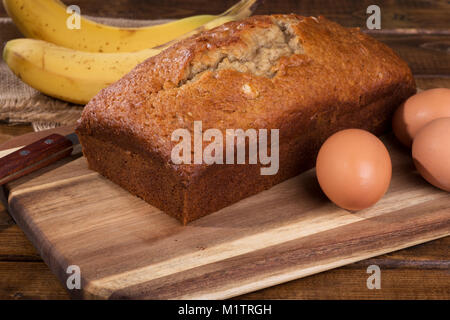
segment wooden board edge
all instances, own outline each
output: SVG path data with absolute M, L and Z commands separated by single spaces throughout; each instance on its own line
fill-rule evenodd
M 168 299 L 180 300 L 194 300 L 227 299 L 287 282 L 323 272 L 357 262 L 417 245 L 445 237 L 450 235 L 450 230 L 444 229 L 439 232 L 431 234 L 425 237 L 395 246 L 372 251 L 364 255 L 352 256 L 345 259 L 341 259 L 318 266 L 320 267 L 315 266 L 300 270 L 296 270 L 279 275 L 269 277 L 263 281 L 254 282 L 240 285 L 241 286 L 205 294 L 181 295 Z M 97 285 L 89 284 L 82 287 L 81 296 L 84 299 L 117 299 L 116 291 Z M 127 296 L 123 298 L 133 299 L 133 296 Z M 143 298 L 155 299 L 153 296 Z
M 16 214 L 16 210 L 24 209 L 16 202 L 14 197 L 8 197 L 8 211 L 16 223 L 24 233 L 27 238 L 37 250 L 42 259 L 69 294 L 72 299 L 81 299 L 81 290 L 69 290 L 65 284 L 69 275 L 66 272 L 62 267 L 64 265 L 69 265 L 73 264 L 69 262 L 55 250 L 44 234 L 43 234 L 28 221 L 21 218 L 20 214 Z M 41 238 L 41 245 L 37 245 L 40 243 L 36 239 Z M 57 264 L 58 259 L 65 263 Z
M 247 284 L 231 289 L 219 292 L 200 295 L 195 295 L 181 296 L 174 299 L 177 300 L 221 300 L 233 298 L 245 294 L 270 287 L 309 276 L 357 262 L 410 247 L 428 242 L 448 236 L 450 236 L 450 232 L 448 231 L 441 234 L 435 235 L 428 238 L 415 241 L 388 249 L 389 250 L 384 249 L 375 251 L 363 256 L 349 258 L 342 260 L 336 261 L 317 267 L 305 269 L 284 274 L 280 276 L 276 276 L 270 277 L 264 281 Z M 88 285 L 83 287 L 79 295 L 75 296 L 78 298 L 89 300 L 105 300 L 110 299 L 114 292 L 109 291 L 100 286 Z
M 448 236 L 450 236 L 450 231 L 442 234 L 403 245 L 386 250 L 381 250 L 373 252 L 367 255 L 356 258 L 350 258 L 327 264 L 320 266 L 320 268 L 310 268 L 281 275 L 282 276 L 276 276 L 269 278 L 263 283 L 255 283 L 248 285 L 244 285 L 240 287 L 215 294 L 211 294 L 194 296 L 183 296 L 178 299 L 183 300 L 183 299 L 194 300 L 200 300 L 207 299 L 205 300 L 216 299 L 214 300 L 229 299 L 241 295 L 263 289 L 284 283 L 327 271 L 333 269 L 364 260 L 403 249 L 428 242 Z

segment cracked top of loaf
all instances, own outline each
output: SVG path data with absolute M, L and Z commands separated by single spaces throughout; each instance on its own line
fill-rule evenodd
M 203 131 L 209 128 L 225 129 L 272 128 L 280 129 L 280 144 L 289 139 L 292 135 L 299 134 L 298 127 L 306 129 L 312 125 L 320 125 L 321 115 L 344 107 L 353 112 L 387 95 L 410 92 L 415 89 L 413 77 L 406 63 L 385 45 L 355 29 L 345 28 L 322 17 L 304 17 L 292 14 L 288 15 L 254 16 L 242 21 L 230 22 L 177 43 L 160 54 L 146 60 L 117 82 L 104 89 L 87 104 L 78 125 L 77 132 L 95 136 L 100 139 L 115 141 L 124 148 L 144 152 L 156 152 L 164 159 L 169 160 L 172 147 L 171 134 L 175 129 L 185 128 L 193 132 L 193 121 L 202 120 Z

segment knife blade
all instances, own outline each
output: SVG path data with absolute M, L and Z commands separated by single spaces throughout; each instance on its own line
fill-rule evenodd
M 0 186 L 19 178 L 25 175 L 47 166 L 63 158 L 81 153 L 81 147 L 77 136 L 75 133 L 71 133 L 65 136 L 57 134 L 52 134 L 19 149 L 1 158 L 0 159 Z

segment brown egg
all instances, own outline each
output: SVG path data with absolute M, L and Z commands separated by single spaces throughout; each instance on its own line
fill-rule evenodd
M 348 129 L 336 133 L 327 139 L 319 151 L 316 163 L 316 171 L 318 180 L 322 189 L 329 199 L 342 208 L 350 210 L 360 210 L 371 206 L 377 202 L 386 192 L 390 183 L 392 171 L 391 159 L 387 150 L 383 143 L 374 135 L 366 131 L 358 129 Z
M 443 190 L 450 192 L 450 117 L 437 119 L 424 126 L 416 135 L 412 147 L 412 154 L 416 168 L 425 180 L 426 180 L 433 185 Z
M 413 138 L 422 126 L 435 119 L 445 117 L 450 117 L 450 89 L 444 88 L 437 88 L 424 91 L 412 96 L 403 103 L 397 110 L 394 115 L 392 124 L 394 133 L 399 140 L 406 146 L 411 146 Z

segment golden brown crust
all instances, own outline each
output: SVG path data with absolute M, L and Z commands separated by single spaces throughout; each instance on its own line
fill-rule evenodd
M 272 16 L 255 16 L 239 22 L 231 22 L 178 43 L 157 56 L 150 58 L 116 83 L 103 90 L 86 106 L 77 129 L 79 136 L 88 136 L 101 141 L 112 142 L 122 150 L 127 150 L 156 161 L 175 173 L 182 185 L 203 185 L 195 179 L 209 171 L 206 165 L 173 165 L 170 161 L 171 150 L 175 143 L 170 138 L 173 131 L 179 128 L 193 129 L 193 121 L 202 120 L 203 130 L 210 128 L 220 129 L 275 128 L 280 129 L 280 149 L 291 144 L 312 132 L 318 135 L 314 146 L 302 141 L 301 146 L 310 153 L 306 159 L 297 163 L 298 168 L 306 169 L 315 155 L 317 144 L 338 128 L 346 126 L 336 118 L 347 117 L 349 125 L 367 128 L 377 132 L 384 128 L 397 104 L 415 92 L 415 84 L 409 67 L 390 48 L 355 29 L 346 29 L 322 17 L 317 18 L 294 15 L 276 15 Z M 188 208 L 187 202 L 181 205 L 185 222 L 238 200 L 256 190 L 250 178 L 243 175 L 240 195 L 231 195 L 220 205 L 211 200 L 211 208 Z M 260 182 L 266 188 L 299 172 L 297 169 L 285 174 Z M 288 159 L 295 159 L 301 150 L 286 150 Z M 89 146 L 83 143 L 90 164 L 95 161 L 89 157 Z M 364 114 L 366 106 L 378 106 L 368 114 Z M 158 204 L 151 199 L 145 199 L 151 203 Z M 110 166 L 105 172 L 115 170 Z M 210 189 L 211 195 L 217 191 Z

